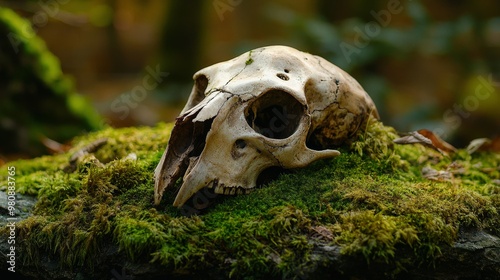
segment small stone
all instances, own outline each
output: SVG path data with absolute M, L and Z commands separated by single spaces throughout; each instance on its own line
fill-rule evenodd
M 125 160 L 129 160 L 136 161 L 137 159 L 137 155 L 134 153 L 129 153 L 125 158 Z

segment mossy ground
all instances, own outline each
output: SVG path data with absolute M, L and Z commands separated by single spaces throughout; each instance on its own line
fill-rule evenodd
M 500 187 L 491 181 L 499 178 L 500 155 L 491 153 L 468 154 L 462 150 L 448 157 L 420 145 L 395 145 L 391 142 L 396 136 L 394 130 L 372 120 L 356 141 L 342 148 L 340 157 L 316 162 L 308 167 L 287 173 L 251 194 L 225 198 L 200 215 L 184 216 L 186 210 L 171 207 L 174 193 L 168 193 L 159 207 L 153 208 L 153 173 L 168 140 L 171 124 L 161 124 L 153 128 L 106 129 L 75 140 L 73 150 L 65 154 L 9 163 L 17 168 L 17 192 L 39 196 L 33 215 L 17 224 L 17 237 L 21 241 L 19 254 L 24 264 L 37 265 L 46 254 L 60 259 L 60 266 L 85 269 L 89 274 L 96 266 L 105 244 L 116 244 L 128 261 L 157 264 L 167 271 L 180 274 L 216 270 L 224 275 L 238 278 L 271 275 L 290 278 L 319 266 L 328 266 L 328 260 L 319 260 L 313 256 L 315 241 L 340 246 L 342 254 L 361 257 L 368 263 L 395 263 L 394 275 L 410 266 L 429 265 L 440 256 L 442 247 L 453 243 L 460 227 L 476 227 L 500 236 Z M 109 142 L 96 152 L 81 159 L 73 173 L 62 172 L 72 153 L 95 140 L 107 137 Z M 452 181 L 438 182 L 423 178 L 420 171 L 426 165 L 441 170 L 456 170 Z M 0 183 L 5 186 L 6 166 L 0 168 Z M 126 158 L 129 153 L 137 154 L 137 160 Z M 401 251 L 413 252 L 402 257 Z

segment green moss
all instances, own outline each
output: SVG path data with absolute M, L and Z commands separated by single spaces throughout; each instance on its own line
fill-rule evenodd
M 328 267 L 329 261 L 314 257 L 314 247 L 318 242 L 340 246 L 342 254 L 361 257 L 371 264 L 395 264 L 394 275 L 411 266 L 430 264 L 440 256 L 443 247 L 453 243 L 461 226 L 480 228 L 499 235 L 500 190 L 491 180 L 498 179 L 499 155 L 490 153 L 466 154 L 462 150 L 448 158 L 431 149 L 418 145 L 395 146 L 392 142 L 396 135 L 393 129 L 371 119 L 365 131 L 361 132 L 357 140 L 340 149 L 342 154 L 336 158 L 318 161 L 305 168 L 288 172 L 272 182 L 248 195 L 223 198 L 202 215 L 183 217 L 188 211 L 171 207 L 174 192 L 166 192 L 163 204 L 153 209 L 153 172 L 164 150 L 172 124 L 161 124 L 153 128 L 106 129 L 74 140 L 74 148 L 66 154 L 11 163 L 18 171 L 19 190 L 27 194 L 36 194 L 39 199 L 32 217 L 18 223 L 17 228 L 23 242 L 20 255 L 28 263 L 36 264 L 42 261 L 39 256 L 49 254 L 63 265 L 88 268 L 90 272 L 100 259 L 100 249 L 115 246 L 126 260 L 156 264 L 166 271 L 181 274 L 214 270 L 233 278 L 298 277 L 320 265 Z M 81 158 L 73 173 L 62 172 L 72 154 L 98 139 L 107 138 L 108 142 L 98 150 Z M 425 166 L 454 172 L 453 181 L 437 182 L 424 179 L 419 171 Z M 321 240 L 314 237 L 318 226 L 327 232 L 330 237 Z M 0 168 L 0 186 L 5 184 L 6 168 Z M 126 157 L 131 153 L 137 154 L 137 161 Z
M 340 220 L 341 222 L 334 225 L 333 229 L 337 236 L 335 240 L 339 244 L 343 245 L 342 252 L 349 255 L 361 253 L 368 261 L 375 259 L 380 259 L 386 262 L 392 261 L 396 253 L 396 245 L 401 244 L 405 244 L 411 246 L 418 241 L 418 234 L 416 229 L 404 221 L 404 218 L 384 215 L 379 212 L 377 214 L 372 210 L 365 210 L 363 211 L 354 211 L 342 215 Z
M 127 205 L 116 217 L 117 224 L 113 232 L 114 240 L 116 240 L 121 250 L 125 251 L 131 259 L 136 259 L 141 256 L 148 256 L 150 253 L 160 249 L 163 243 L 168 240 L 168 235 L 165 231 L 170 219 L 167 215 L 161 215 L 157 213 L 156 209 L 143 210 L 136 206 Z
M 62 142 L 66 141 L 85 131 L 92 131 L 102 128 L 101 119 L 89 102 L 81 96 L 76 93 L 72 81 L 62 73 L 59 61 L 47 48 L 43 40 L 36 35 L 36 30 L 32 29 L 30 22 L 20 17 L 13 11 L 4 7 L 0 7 L 0 35 L 3 39 L 0 43 L 0 68 L 2 72 L 0 79 L 0 118 L 3 123 L 0 127 L 1 134 L 10 136 L 0 138 L 0 152 L 7 153 L 20 153 L 31 155 L 41 155 L 46 151 L 40 140 L 43 136 Z
M 249 56 L 245 63 L 246 66 L 252 64 L 253 62 L 253 58 L 251 57 L 252 53 L 252 51 L 250 51 L 249 54 Z
M 167 144 L 173 124 L 162 124 L 157 125 L 153 130 L 146 128 L 139 129 L 135 128 L 124 128 L 117 130 L 112 128 L 108 128 L 85 136 L 78 137 L 74 140 L 75 146 L 69 153 L 74 153 L 80 149 L 99 139 L 108 138 L 107 143 L 95 153 L 96 158 L 105 163 L 118 159 L 126 157 L 129 153 L 136 153 L 138 160 L 151 159 L 155 159 L 159 160 L 158 153 L 160 157 Z M 147 164 L 149 161 L 145 161 Z

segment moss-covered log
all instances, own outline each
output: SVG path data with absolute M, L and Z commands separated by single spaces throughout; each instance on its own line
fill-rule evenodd
M 393 129 L 372 120 L 366 130 L 360 133 L 357 140 L 341 149 L 342 154 L 336 158 L 319 161 L 306 168 L 282 174 L 275 180 L 247 195 L 217 197 L 212 205 L 200 212 L 213 194 L 200 195 L 197 203 L 178 209 L 171 206 L 175 193 L 166 193 L 160 207 L 153 208 L 153 173 L 167 142 L 172 124 L 161 124 L 153 128 L 106 129 L 74 140 L 74 147 L 69 153 L 8 163 L 16 168 L 17 202 L 34 195 L 38 200 L 29 214 L 20 212 L 15 231 L 18 273 L 39 279 L 107 279 L 125 275 L 145 279 L 176 277 L 188 279 L 272 278 L 386 278 L 495 279 L 500 273 L 499 257 L 500 253 L 500 186 L 494 183 L 500 178 L 500 154 L 479 152 L 469 155 L 464 149 L 447 157 L 434 150 L 420 145 L 394 145 L 392 141 L 397 137 Z M 420 175 L 424 166 L 451 172 L 454 178 L 444 181 L 431 181 Z M 0 167 L 0 186 L 7 186 L 7 164 Z M 89 144 L 100 139 L 108 139 L 99 149 L 88 149 Z M 9 228 L 4 226 L 1 232 L 4 239 L 9 233 Z M 86 146 L 76 159 L 70 157 Z M 1 259 L 3 269 L 9 265 Z M 6 251 L 6 243 L 0 249 Z

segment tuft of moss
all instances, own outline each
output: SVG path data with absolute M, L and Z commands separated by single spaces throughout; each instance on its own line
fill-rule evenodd
M 246 67 L 247 66 L 253 63 L 254 60 L 253 59 L 251 56 L 252 55 L 252 51 L 250 51 L 249 54 L 249 56 L 245 63 Z
M 354 211 L 343 214 L 340 218 L 341 222 L 333 225 L 333 231 L 337 235 L 335 239 L 337 243 L 342 245 L 342 253 L 351 255 L 360 253 L 366 258 L 368 262 L 373 259 L 387 262 L 392 261 L 395 256 L 397 250 L 396 246 L 400 244 L 405 244 L 411 246 L 418 242 L 418 231 L 403 220 L 405 218 L 385 215 L 380 212 L 377 213 L 373 210 L 362 210 L 360 211 Z
M 120 250 L 124 251 L 133 261 L 141 257 L 148 256 L 152 252 L 158 250 L 162 247 L 163 243 L 167 241 L 169 236 L 165 231 L 169 223 L 170 219 L 167 215 L 161 215 L 153 208 L 146 210 L 144 210 L 139 207 L 126 204 L 116 218 L 116 225 L 113 232 L 113 238 L 118 243 Z
M 19 192 L 39 196 L 32 216 L 16 224 L 21 243 L 19 254 L 26 265 L 41 266 L 48 258 L 57 260 L 61 266 L 83 269 L 91 277 L 105 259 L 103 251 L 114 249 L 118 252 L 115 258 L 131 263 L 155 265 L 170 275 L 202 275 L 207 271 L 217 271 L 219 276 L 238 278 L 280 277 L 284 278 L 305 277 L 317 268 L 330 266 L 334 260 L 318 258 L 315 250 L 320 243 L 326 246 L 340 246 L 342 255 L 362 258 L 368 264 L 395 264 L 391 276 L 421 264 L 431 264 L 441 256 L 443 247 L 456 241 L 459 229 L 467 227 L 478 228 L 499 236 L 500 188 L 492 182 L 499 179 L 500 155 L 491 153 L 468 154 L 462 151 L 448 157 L 420 145 L 395 146 L 392 141 L 396 137 L 395 130 L 371 119 L 367 126 L 352 143 L 341 148 L 342 154 L 335 158 L 318 161 L 305 168 L 290 171 L 248 195 L 221 198 L 202 215 L 183 216 L 184 211 L 169 204 L 176 192 L 167 192 L 163 203 L 154 209 L 152 202 L 154 184 L 152 174 L 163 152 L 173 124 L 161 124 L 152 128 L 105 129 L 74 140 L 74 148 L 66 154 L 10 163 L 18 169 Z M 71 156 L 90 143 L 106 137 L 109 141 L 99 149 L 80 158 L 74 172 L 67 173 L 63 171 Z M 453 173 L 452 181 L 431 181 L 421 176 L 421 169 L 426 166 Z M 6 168 L 0 168 L 0 185 L 6 185 Z M 317 238 L 317 228 L 323 229 L 324 238 Z M 137 156 L 137 161 L 128 157 L 132 152 Z M 7 234 L 5 226 L 0 233 Z

